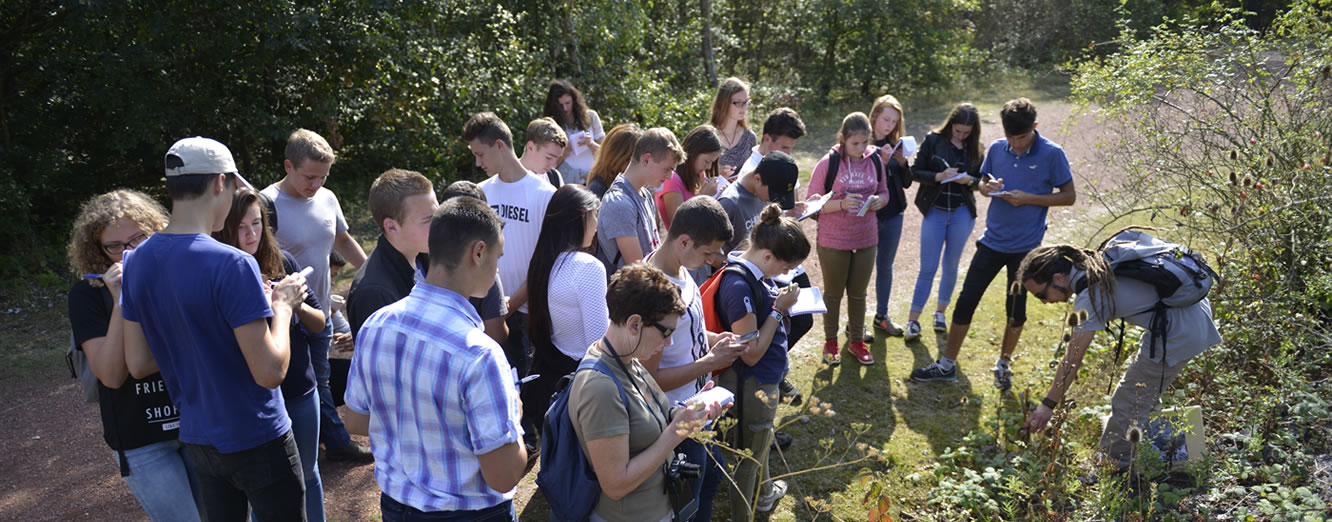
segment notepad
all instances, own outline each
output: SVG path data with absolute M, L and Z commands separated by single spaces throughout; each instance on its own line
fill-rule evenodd
M 806 203 L 806 211 L 796 220 L 798 221 L 806 219 L 818 213 L 828 202 L 832 198 L 832 193 L 830 192 L 817 199 L 808 201 Z
M 588 150 L 588 147 L 580 144 L 580 141 L 583 136 L 587 135 L 587 131 L 581 130 L 568 134 L 568 139 L 572 149 L 572 155 L 576 156 L 581 155 L 584 151 Z
M 783 287 L 792 283 L 794 279 L 805 272 L 803 265 L 799 265 L 789 271 L 773 278 L 778 283 Z
M 792 316 L 827 313 L 827 308 L 819 288 L 815 287 L 805 288 L 801 287 L 796 302 L 789 310 L 789 315 Z

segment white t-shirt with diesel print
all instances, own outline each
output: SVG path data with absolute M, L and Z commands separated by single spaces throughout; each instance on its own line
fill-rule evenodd
M 502 231 L 505 241 L 503 256 L 499 259 L 498 271 L 506 297 L 510 296 L 522 286 L 526 279 L 530 260 L 533 254 L 547 207 L 556 189 L 544 178 L 529 174 L 513 183 L 502 182 L 498 176 L 493 176 L 478 184 L 487 197 L 488 204 L 505 223 Z M 526 313 L 525 305 L 519 310 Z

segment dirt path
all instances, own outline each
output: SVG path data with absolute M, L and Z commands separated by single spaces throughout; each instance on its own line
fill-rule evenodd
M 0 334 L 7 352 L 37 353 L 30 367 L 0 381 L 0 390 L 6 398 L 0 430 L 0 442 L 5 449 L 0 464 L 0 520 L 140 520 L 147 519 L 116 472 L 113 454 L 101 439 L 102 432 L 96 405 L 82 402 L 76 382 L 69 378 L 63 364 L 51 351 L 63 351 L 67 343 L 62 300 L 39 315 L 24 313 L 0 315 Z M 1068 104 L 1045 102 L 1040 104 L 1042 128 L 1048 137 L 1063 145 L 1070 159 L 1080 191 L 1093 178 L 1103 187 L 1110 182 L 1109 173 L 1097 167 L 1095 146 L 1104 128 L 1087 117 L 1071 122 Z M 378 489 L 370 466 L 320 462 L 329 520 L 365 520 L 379 517 Z M 894 290 L 890 310 L 899 323 L 903 322 L 919 264 L 920 213 L 911 207 L 907 212 L 895 270 Z M 1087 238 L 1073 236 L 1072 232 L 1085 229 L 1078 224 L 1098 215 L 1084 193 L 1076 206 L 1052 210 L 1050 241 L 1086 242 Z M 824 149 L 827 139 L 812 135 L 804 140 L 797 157 L 807 173 Z M 982 106 L 983 144 L 1001 136 L 996 106 Z M 523 511 L 534 490 L 529 474 L 516 498 L 523 519 L 545 519 L 539 508 Z M 942 116 L 916 117 L 908 132 L 919 137 Z M 819 324 L 799 348 L 814 353 L 820 346 Z M 821 273 L 814 255 L 805 266 L 818 285 Z M 984 225 L 985 202 L 972 239 L 978 238 Z M 810 220 L 805 226 L 810 238 L 814 238 L 817 224 Z M 974 247 L 969 245 L 963 260 L 964 269 Z M 870 309 L 875 303 L 871 284 Z M 914 197 L 914 186 L 907 194 Z

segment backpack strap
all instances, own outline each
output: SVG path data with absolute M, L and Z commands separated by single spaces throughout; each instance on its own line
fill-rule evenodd
M 840 154 L 835 150 L 829 152 L 829 160 L 825 175 L 824 186 L 824 194 L 830 193 L 840 166 Z
M 593 370 L 608 376 L 615 384 L 619 393 L 621 400 L 627 407 L 628 403 L 627 395 L 620 380 L 613 372 L 609 366 L 599 359 L 585 358 L 580 363 L 575 373 L 587 370 Z
M 733 262 L 728 264 L 723 268 L 723 272 L 727 272 L 739 275 L 749 284 L 751 297 L 755 300 L 756 306 L 761 297 L 767 290 L 758 280 L 749 269 L 748 267 L 741 263 Z M 756 327 L 761 328 L 768 316 L 769 315 L 759 313 L 759 310 L 755 310 L 756 322 Z M 715 298 L 720 299 L 720 293 L 718 293 Z M 729 327 L 729 323 L 725 326 Z
M 553 168 L 547 172 L 546 175 L 550 184 L 558 189 L 562 185 L 561 180 L 561 173 L 556 169 Z

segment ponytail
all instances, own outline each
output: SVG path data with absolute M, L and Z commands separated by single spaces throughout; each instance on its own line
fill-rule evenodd
M 776 258 L 785 262 L 800 262 L 807 258 L 812 247 L 797 221 L 789 217 L 784 216 L 780 207 L 775 204 L 769 204 L 761 211 L 758 223 L 753 226 L 750 235 L 750 248 L 770 250 Z

